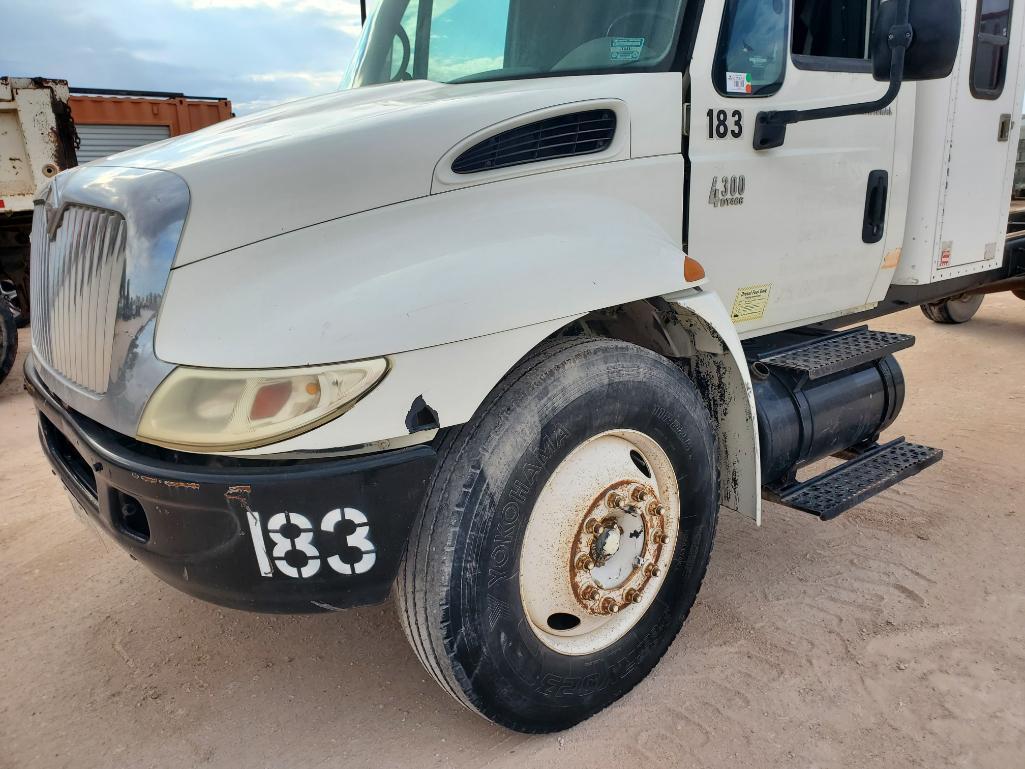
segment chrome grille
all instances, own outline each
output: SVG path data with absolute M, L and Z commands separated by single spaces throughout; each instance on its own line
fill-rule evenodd
M 37 355 L 57 372 L 73 383 L 96 394 L 105 394 L 109 381 L 118 302 L 125 274 L 127 225 L 121 214 L 100 208 L 72 204 L 66 206 L 53 239 L 49 236 L 46 209 L 38 204 L 34 216 L 31 246 L 31 295 L 33 347 Z

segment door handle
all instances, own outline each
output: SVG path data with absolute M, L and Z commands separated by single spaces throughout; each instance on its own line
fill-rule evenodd
M 862 238 L 864 243 L 871 244 L 877 243 L 882 240 L 885 229 L 885 221 L 888 192 L 888 172 L 884 170 L 875 170 L 870 172 L 867 189 Z
M 998 142 L 1009 142 L 1014 125 L 1013 119 L 1011 114 L 1002 114 L 1000 118 L 998 130 Z

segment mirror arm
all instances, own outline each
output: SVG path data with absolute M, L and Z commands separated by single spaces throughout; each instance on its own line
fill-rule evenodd
M 910 24 L 905 23 L 891 28 L 888 38 L 891 49 L 891 62 L 889 87 L 884 95 L 876 101 L 850 105 L 844 105 L 807 110 L 762 111 L 758 113 L 753 142 L 755 150 L 760 151 L 782 146 L 785 142 L 787 125 L 809 121 L 868 114 L 880 111 L 892 104 L 899 94 L 903 82 L 906 53 L 913 39 L 913 32 Z

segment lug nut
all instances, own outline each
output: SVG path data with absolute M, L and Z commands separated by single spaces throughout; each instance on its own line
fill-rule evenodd
M 603 600 L 600 607 L 602 612 L 608 614 L 617 614 L 620 608 L 617 602 L 610 597 Z
M 591 571 L 595 566 L 595 562 L 589 555 L 583 555 L 578 558 L 576 565 L 576 569 L 583 571 Z
M 581 593 L 582 599 L 589 601 L 593 600 L 598 596 L 598 591 L 596 587 L 592 585 L 584 587 Z
M 591 519 L 586 522 L 584 529 L 586 533 L 593 534 L 598 534 L 602 529 L 602 524 L 599 520 L 595 519 Z
M 628 589 L 625 594 L 624 597 L 627 602 L 635 604 L 639 604 L 642 599 L 641 593 L 635 589 Z
M 660 516 L 664 515 L 665 511 L 664 506 L 656 502 L 653 502 L 648 509 L 649 514 L 655 516 Z
M 606 500 L 606 506 L 610 509 L 617 509 L 621 507 L 623 501 L 621 495 L 614 492 L 609 494 Z
M 656 577 L 660 576 L 661 571 L 659 567 L 653 564 L 649 564 L 645 569 L 644 572 L 647 576 L 652 577 Z
M 657 545 L 662 545 L 667 544 L 669 540 L 668 535 L 661 532 L 657 532 L 652 536 L 653 542 Z
M 635 487 L 631 493 L 631 497 L 633 501 L 638 502 L 642 502 L 646 498 L 647 494 L 647 490 L 640 486 Z

